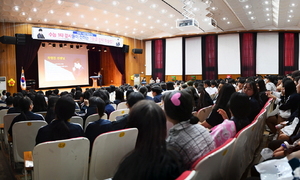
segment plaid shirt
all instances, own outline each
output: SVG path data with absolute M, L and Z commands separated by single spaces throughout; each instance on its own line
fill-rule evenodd
M 192 124 L 191 125 L 189 121 L 184 121 L 177 124 L 176 124 L 170 129 L 169 133 L 169 137 L 167 138 L 167 142 L 169 146 L 173 147 L 181 156 L 186 167 L 186 168 L 190 168 L 193 162 L 197 160 L 200 157 L 206 154 L 212 150 L 215 149 L 215 144 L 209 132 L 202 126 L 198 124 Z

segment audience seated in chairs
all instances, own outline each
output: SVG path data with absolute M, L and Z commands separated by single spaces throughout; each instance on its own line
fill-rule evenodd
M 113 179 L 115 180 L 124 179 L 141 179 L 145 180 L 160 179 L 175 179 L 182 173 L 184 169 L 179 157 L 174 150 L 168 148 L 165 140 L 166 136 L 166 118 L 162 109 L 156 104 L 152 101 L 142 100 L 135 104 L 131 109 L 128 121 L 128 127 L 136 127 L 139 131 L 136 144 L 135 150 L 130 154 L 126 157 L 120 165 Z
M 25 96 L 19 100 L 19 107 L 21 111 L 21 114 L 15 117 L 12 122 L 8 131 L 8 133 L 11 137 L 12 135 L 12 129 L 13 125 L 17 122 L 23 121 L 34 120 L 44 120 L 44 117 L 42 115 L 38 114 L 36 114 L 30 111 L 33 109 L 33 104 L 30 98 Z
M 89 124 L 86 128 L 85 133 L 86 137 L 90 140 L 90 151 L 92 148 L 93 143 L 97 136 L 103 133 L 108 132 L 113 130 L 111 121 L 110 121 L 106 119 L 102 119 L 100 118 L 100 119 Z M 101 117 L 104 115 L 105 106 L 105 102 L 99 97 L 92 97 L 91 96 L 90 101 L 93 105 L 96 111 L 97 112 L 98 112 L 99 117 Z
M 257 86 L 255 81 L 251 80 L 248 80 L 244 85 L 243 89 L 243 93 L 245 93 L 250 99 L 250 103 L 251 109 L 249 114 L 248 117 L 249 120 L 252 121 L 260 111 L 262 107 L 263 107 L 262 102 L 259 97 L 259 94 Z
M 112 102 L 117 105 L 122 102 L 125 102 L 124 95 L 124 91 L 122 89 L 118 88 L 115 90 L 115 100 Z
M 184 164 L 187 169 L 191 168 L 192 163 L 200 157 L 204 155 L 215 148 L 215 143 L 213 139 L 210 135 L 208 131 L 202 126 L 198 124 L 199 119 L 192 115 L 193 106 L 192 103 L 192 96 L 188 92 L 184 91 L 174 91 L 165 95 L 164 102 L 164 108 L 167 120 L 175 125 L 170 129 L 169 133 L 169 137 L 167 139 L 167 143 L 172 147 L 180 154 L 183 159 Z
M 219 109 L 223 109 L 226 113 L 229 118 L 231 117 L 231 115 L 228 106 L 227 107 L 230 98 L 233 93 L 235 92 L 235 88 L 230 84 L 224 84 L 222 88 L 220 89 L 218 97 L 216 103 L 213 108 L 211 113 L 207 119 L 203 122 L 202 121 L 201 125 L 207 128 L 211 128 L 217 125 L 222 123 L 224 119 L 223 118 L 221 114 L 219 113 Z
M 94 96 L 99 97 L 104 101 L 106 105 L 105 106 L 105 113 L 109 116 L 111 112 L 115 111 L 114 107 L 110 104 L 109 95 L 109 93 L 105 90 L 98 90 L 94 92 L 93 95 Z
M 198 102 L 198 104 L 196 104 L 196 108 L 195 111 L 197 111 L 201 109 L 202 108 L 207 107 L 214 104 L 213 103 L 213 102 L 210 96 L 206 91 L 204 88 L 203 84 L 199 84 L 197 88 L 198 92 L 200 95 Z
M 156 103 L 161 102 L 162 88 L 159 86 L 153 86 L 152 89 L 152 93 L 154 102 Z
M 41 93 L 36 93 L 36 94 L 32 100 L 33 102 L 33 107 L 32 112 L 40 112 L 47 111 L 47 104 L 45 98 L 45 96 Z
M 45 119 L 48 124 L 52 123 L 50 122 L 55 119 L 55 115 L 54 108 L 56 103 L 59 98 L 59 97 L 54 95 L 50 95 L 48 98 L 48 103 L 47 112 L 45 118 Z
M 79 137 L 84 137 L 84 133 L 82 127 L 79 125 L 68 122 L 69 119 L 73 116 L 75 109 L 75 103 L 73 99 L 73 98 L 68 95 L 65 95 L 58 99 L 55 105 L 55 112 L 56 118 L 49 124 L 39 129 L 36 139 L 36 144 L 42 143 L 42 142 L 59 140 L 72 138 Z
M 8 110 L 7 114 L 14 113 L 20 113 L 21 111 L 19 105 L 19 100 L 23 98 L 24 96 L 23 97 L 22 93 L 17 93 L 13 98 L 13 107 Z
M 148 100 L 153 100 L 153 98 L 147 95 L 148 91 L 147 87 L 143 86 L 142 85 L 139 89 L 139 92 L 143 94 L 145 99 Z
M 8 96 L 5 101 L 6 105 L 7 106 L 0 107 L 0 110 L 5 109 L 9 109 L 13 107 L 13 97 L 12 96 Z
M 127 101 L 127 105 L 129 109 L 129 113 L 130 113 L 131 109 L 135 103 L 137 103 L 139 101 L 144 99 L 143 93 L 142 95 L 140 92 L 131 92 L 129 96 Z M 128 116 L 129 114 L 126 114 L 120 117 L 118 117 L 117 121 L 114 121 L 112 122 L 113 130 L 118 130 L 126 128 L 126 125 L 128 120 Z

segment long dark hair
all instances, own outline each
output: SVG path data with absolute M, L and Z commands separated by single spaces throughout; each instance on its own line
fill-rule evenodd
M 55 140 L 61 139 L 64 138 L 64 139 L 69 138 L 69 133 L 70 131 L 67 125 L 69 119 L 74 115 L 75 109 L 75 103 L 72 97 L 68 95 L 65 95 L 58 99 L 55 105 L 55 110 L 56 120 L 54 120 L 59 122 L 57 123 L 56 123 L 53 129 L 52 135 Z
M 285 90 L 285 97 L 287 98 L 292 94 L 296 93 L 296 86 L 293 80 L 287 79 L 286 81 L 285 79 L 283 86 Z
M 225 110 L 228 116 L 230 116 L 229 108 L 228 107 L 228 103 L 232 94 L 236 91 L 233 85 L 228 83 L 226 85 L 225 83 L 221 89 L 220 88 L 219 94 L 217 98 L 216 105 L 215 103 L 214 109 L 221 109 Z
M 22 98 L 19 100 L 19 106 L 21 113 L 22 117 L 23 115 L 24 120 L 28 120 L 26 114 L 29 110 L 30 112 L 30 106 L 33 104 L 31 99 L 28 97 L 26 96 Z

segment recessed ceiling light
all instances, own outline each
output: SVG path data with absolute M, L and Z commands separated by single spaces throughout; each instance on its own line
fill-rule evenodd
M 271 9 L 267 7 L 266 9 L 265 7 L 265 11 L 270 11 Z
M 153 29 L 155 27 L 151 26 L 150 29 Z
M 24 12 L 22 12 L 21 15 L 25 16 L 27 14 Z
M 148 19 L 152 19 L 152 16 L 148 16 Z
M 153 4 L 149 7 L 153 9 L 154 9 L 158 7 L 158 5 L 154 4 Z
M 229 19 L 227 17 L 223 17 L 223 18 L 221 19 L 225 21 Z
M 266 16 L 270 16 L 270 14 L 266 14 Z
M 143 26 L 146 26 L 145 22 L 144 24 L 143 22 Z
M 107 14 L 107 11 L 104 10 L 103 13 L 106 14 Z
M 252 11 L 248 11 L 247 14 L 250 15 L 254 13 Z
M 210 18 L 207 18 L 207 17 L 202 20 L 202 21 L 206 22 L 210 20 Z
M 44 22 L 47 22 L 47 19 L 44 19 Z
M 267 17 L 266 21 L 270 21 L 272 19 L 268 18 Z
M 144 31 L 141 31 L 141 33 L 144 33 Z
M 120 16 L 118 14 L 114 14 L 116 15 L 114 16 L 118 18 Z
M 156 23 L 160 23 L 161 21 L 160 20 L 156 20 Z
M 14 10 L 17 11 L 19 11 L 19 7 L 18 6 L 14 6 Z
M 127 18 L 126 16 L 125 20 L 129 20 L 128 16 Z
M 168 23 L 164 23 L 163 26 L 168 26 Z
M 292 20 L 288 19 L 287 22 L 290 22 Z
M 109 29 L 105 29 L 108 31 L 109 31 Z
M 62 4 L 63 2 L 60 0 L 57 1 L 58 4 Z
M 250 18 L 251 20 L 255 20 L 257 18 L 255 16 L 251 16 Z
M 73 4 L 76 6 L 74 7 L 79 7 L 79 4 L 77 3 Z
M 228 20 L 227 24 L 231 24 L 230 20 L 229 22 Z
M 175 28 L 173 27 L 173 26 L 169 28 L 171 29 Z
M 127 33 L 124 33 L 124 35 L 127 35 Z
M 72 25 L 76 25 L 75 21 L 74 23 L 73 21 Z
M 214 11 L 218 9 L 217 7 L 211 7 L 211 10 Z
M 288 15 L 289 18 L 293 18 L 295 16 L 291 15 Z
M 249 0 L 238 0 L 241 2 L 247 2 Z
M 119 26 L 119 24 L 117 23 L 114 25 Z
M 145 3 L 149 0 L 138 0 L 139 3 Z
M 116 31 L 116 33 L 119 33 L 119 31 Z
M 132 10 L 133 8 L 131 6 L 127 6 L 126 9 L 128 11 Z
M 108 23 L 107 19 L 105 22 L 106 23 Z
M 138 15 L 142 15 L 144 13 L 142 11 L 138 11 L 137 13 Z
M 172 18 L 176 15 L 173 14 L 170 14 L 169 17 Z
M 138 29 L 135 28 L 132 30 L 136 31 Z
M 137 24 L 138 22 L 136 19 L 135 23 Z
M 114 1 L 113 0 L 112 5 L 115 6 L 119 5 L 119 2 L 118 1 Z
M 96 28 L 97 29 L 99 29 L 98 25 Z
M 161 12 L 163 14 L 167 13 L 167 10 L 163 9 L 159 12 Z
M 70 13 L 68 12 L 65 14 L 68 16 L 70 16 Z
M 85 23 L 85 27 L 88 27 L 87 23 L 86 25 Z
M 37 12 L 37 9 L 35 8 L 32 9 L 33 12 Z
M 291 5 L 290 3 L 290 7 L 296 7 L 298 5 L 296 3 L 292 3 Z
M 128 27 L 129 26 L 125 26 L 126 30 Z
M 31 21 L 33 19 L 29 17 L 29 18 L 26 19 L 29 21 Z
M 47 13 L 53 14 L 55 12 L 53 10 L 49 10 L 49 12 Z
M 98 18 L 93 18 L 94 21 L 98 20 L 96 19 Z
M 81 18 L 84 18 L 84 15 L 80 15 Z
M 61 19 L 60 21 L 59 19 L 59 23 L 62 23 Z
M 267 5 L 271 3 L 268 1 L 264 1 L 263 5 L 264 4 Z
M 244 9 L 249 9 L 253 6 L 249 5 L 246 5 L 245 4 Z
M 91 9 L 93 12 L 94 8 L 95 7 L 90 7 L 90 11 Z
M 197 7 L 195 7 L 191 10 L 195 12 L 201 10 Z
M 292 13 L 294 12 L 294 11 L 292 9 L 287 12 Z
M 134 34 L 135 34 L 135 32 L 131 33 Z

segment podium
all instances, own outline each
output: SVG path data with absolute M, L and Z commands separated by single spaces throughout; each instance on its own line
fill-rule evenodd
M 91 80 L 92 78 L 93 83 L 92 87 L 95 88 L 97 88 L 97 81 L 99 77 L 100 76 L 90 76 Z

